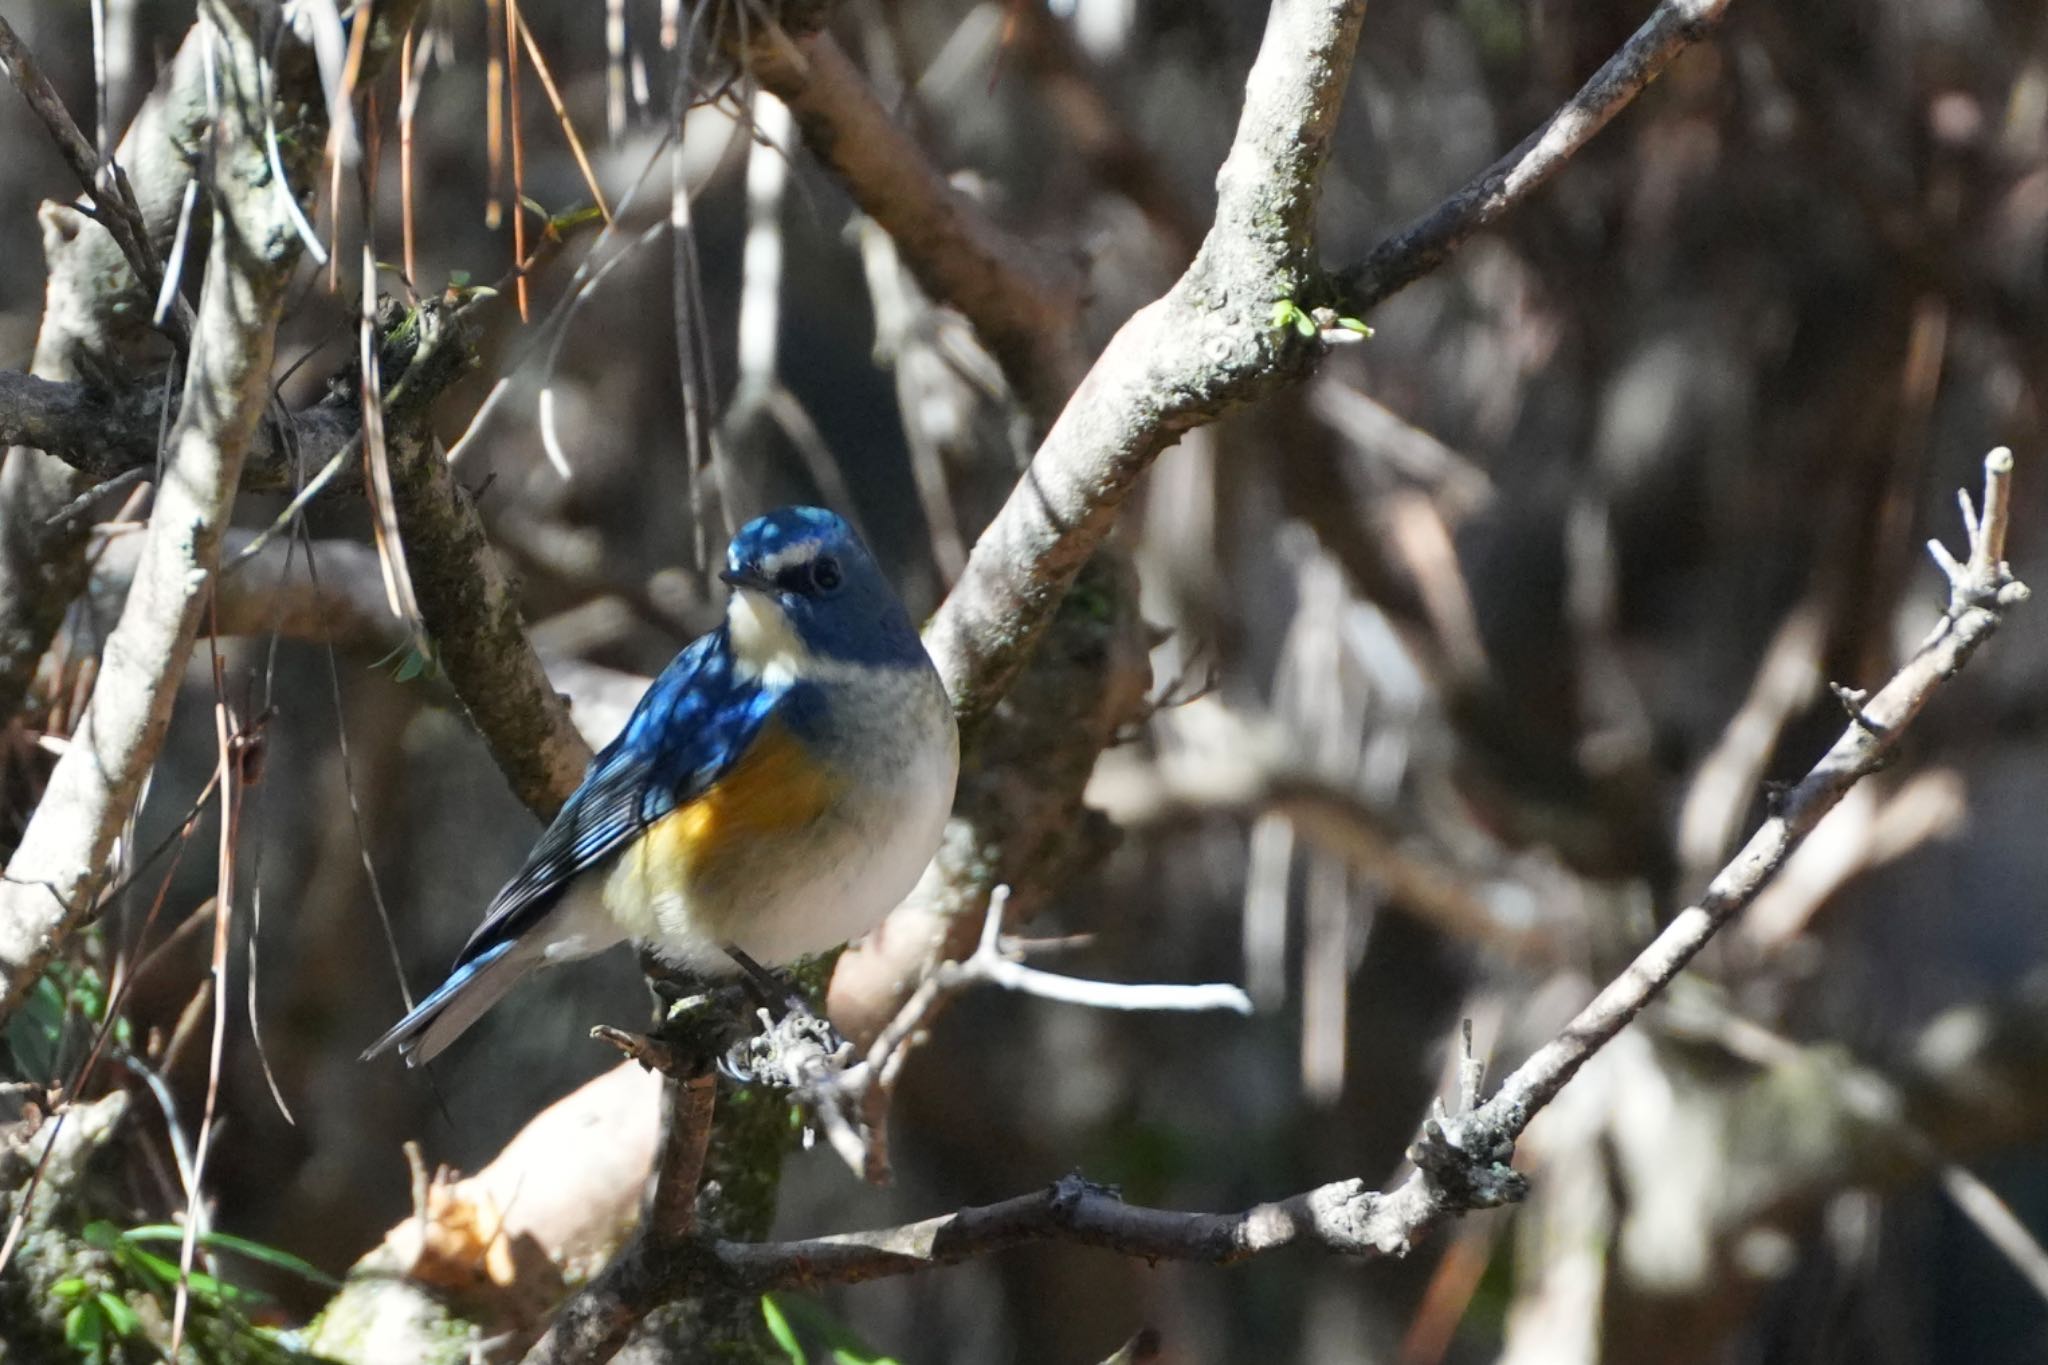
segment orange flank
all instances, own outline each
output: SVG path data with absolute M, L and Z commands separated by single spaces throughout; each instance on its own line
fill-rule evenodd
M 738 764 L 697 799 L 652 824 L 625 856 L 612 885 L 646 907 L 686 895 L 689 885 L 718 879 L 728 871 L 719 865 L 735 855 L 758 857 L 782 835 L 811 824 L 827 807 L 841 788 L 840 780 L 816 762 L 802 743 L 780 723 L 771 720 Z

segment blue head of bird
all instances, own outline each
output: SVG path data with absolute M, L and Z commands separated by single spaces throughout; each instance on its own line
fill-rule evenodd
M 723 578 L 734 589 L 726 620 L 737 659 L 764 677 L 801 677 L 817 663 L 908 666 L 924 660 L 922 645 L 902 605 L 881 570 L 851 527 L 836 514 L 817 507 L 784 507 L 748 522 L 733 537 Z

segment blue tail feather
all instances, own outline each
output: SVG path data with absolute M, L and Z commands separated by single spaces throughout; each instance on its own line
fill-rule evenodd
M 515 954 L 516 941 L 508 940 L 491 946 L 451 972 L 447 979 L 386 1033 L 360 1055 L 366 1061 L 396 1047 L 410 1067 L 430 1061 L 502 997 L 535 963 L 530 954 Z

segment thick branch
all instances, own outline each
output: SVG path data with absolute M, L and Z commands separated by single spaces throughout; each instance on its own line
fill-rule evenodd
M 513 584 L 490 544 L 469 491 L 461 485 L 435 442 L 424 440 L 387 442 L 391 476 L 408 571 L 437 659 L 519 800 L 544 818 L 551 817 L 579 782 L 591 756 L 526 635 Z M 456 322 L 443 307 L 425 302 L 416 315 L 423 353 L 448 343 L 436 339 Z
M 0 889 L 0 1020 L 10 1016 L 71 930 L 92 912 L 107 875 L 107 857 L 162 743 L 175 696 L 194 643 L 251 434 L 267 399 L 274 340 L 287 278 L 300 247 L 263 152 L 266 112 L 260 101 L 264 45 L 250 16 L 217 1 L 209 6 L 222 88 L 214 180 L 213 236 L 186 375 L 184 403 L 168 438 L 165 469 L 134 584 L 105 652 L 94 696 L 25 832 Z
M 1731 0 L 1663 0 L 1635 34 L 1545 123 L 1458 191 L 1373 249 L 1363 261 L 1341 273 L 1339 283 L 1347 309 L 1361 314 L 1440 266 L 1471 236 L 1491 224 L 1540 187 L 1652 81 L 1681 52 L 1710 33 L 1720 21 Z

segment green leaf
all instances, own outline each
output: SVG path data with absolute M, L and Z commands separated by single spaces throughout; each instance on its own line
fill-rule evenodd
M 558 235 L 600 220 L 603 215 L 594 205 L 582 205 L 549 218 L 547 229 L 550 233 Z
M 189 1292 L 193 1298 L 213 1307 L 268 1302 L 268 1295 L 222 1281 L 214 1276 L 195 1269 L 185 1277 Z M 151 1275 L 167 1288 L 175 1286 L 179 1278 L 179 1263 L 142 1250 L 132 1243 L 125 1243 L 122 1249 L 123 1261 L 139 1274 Z
M 90 1246 L 103 1251 L 114 1251 L 120 1240 L 120 1231 L 113 1223 L 103 1220 L 96 1220 L 87 1224 L 81 1233 L 81 1238 Z
M 140 1315 L 122 1298 L 108 1291 L 101 1291 L 95 1298 L 108 1324 L 116 1336 L 123 1337 L 131 1336 L 141 1328 Z
M 199 1236 L 198 1242 L 211 1250 L 231 1252 L 294 1274 L 311 1282 L 332 1289 L 341 1288 L 341 1282 L 308 1262 L 284 1250 L 229 1233 L 210 1231 Z M 183 1228 L 173 1224 L 155 1224 L 130 1229 L 121 1235 L 128 1242 L 182 1242 Z
M 807 1358 L 786 1316 L 773 1295 L 763 1295 L 761 1299 L 761 1309 L 764 1321 L 771 1336 L 793 1365 L 807 1365 Z
M 84 1297 L 89 1288 L 87 1281 L 79 1277 L 67 1277 L 53 1284 L 50 1291 L 52 1297 L 60 1301 L 74 1300 Z
M 1314 337 L 1317 329 L 1312 315 L 1297 309 L 1294 314 L 1292 321 L 1295 329 L 1298 334 L 1306 338 Z
M 833 1365 L 899 1365 L 893 1357 L 877 1352 L 821 1304 L 809 1298 L 792 1295 L 780 1300 L 780 1306 L 786 1310 L 785 1320 L 799 1323 L 813 1336 L 820 1339 L 831 1352 Z
M 1284 328 L 1292 323 L 1299 310 L 1291 299 L 1283 298 L 1275 302 L 1271 318 L 1272 326 L 1276 329 Z
M 64 1322 L 64 1336 L 66 1344 L 76 1350 L 97 1356 L 103 1340 L 105 1321 L 99 1306 L 94 1300 L 76 1304 L 66 1315 Z
M 396 662 L 394 681 L 402 684 L 424 676 L 431 677 L 438 676 L 439 670 L 438 662 L 434 655 L 432 643 L 423 636 L 415 636 L 375 661 L 370 667 L 381 668 Z
M 1361 319 L 1348 316 L 1340 316 L 1337 320 L 1337 326 L 1344 330 L 1356 333 L 1364 337 L 1371 337 L 1374 333 L 1373 329 Z
M 454 270 L 449 273 L 447 280 L 449 287 L 456 288 L 463 288 L 470 285 L 472 277 L 470 272 L 465 270 Z

